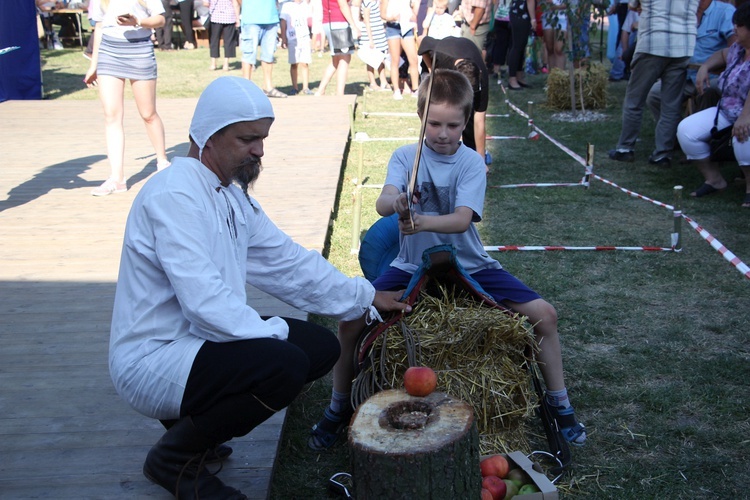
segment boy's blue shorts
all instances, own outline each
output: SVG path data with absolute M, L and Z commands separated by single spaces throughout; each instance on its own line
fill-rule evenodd
M 542 297 L 514 276 L 503 269 L 485 269 L 472 274 L 471 277 L 498 303 L 509 301 L 519 303 L 526 303 Z M 372 283 L 377 291 L 397 290 L 406 289 L 413 275 L 394 267 L 390 267 Z

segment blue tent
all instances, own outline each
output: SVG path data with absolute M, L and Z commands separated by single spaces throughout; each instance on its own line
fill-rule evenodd
M 43 98 L 39 45 L 37 26 L 35 1 L 31 0 L 0 0 L 0 97 L 0 102 L 11 99 L 17 100 L 24 99 L 39 99 Z

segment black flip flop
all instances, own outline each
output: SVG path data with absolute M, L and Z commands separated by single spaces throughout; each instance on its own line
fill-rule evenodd
M 718 189 L 704 182 L 700 187 L 690 194 L 693 197 L 698 198 L 719 192 L 723 191 L 727 188 Z
M 529 84 L 522 82 L 518 81 L 519 85 L 524 88 L 533 88 L 533 86 Z

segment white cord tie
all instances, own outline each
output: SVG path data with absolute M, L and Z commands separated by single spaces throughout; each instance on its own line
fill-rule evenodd
M 384 322 L 376 307 L 374 305 L 370 305 L 367 312 L 365 319 L 368 326 L 372 324 L 377 320 L 379 322 Z

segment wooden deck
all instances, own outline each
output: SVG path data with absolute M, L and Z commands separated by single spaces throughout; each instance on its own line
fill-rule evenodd
M 134 412 L 115 392 L 108 373 L 107 356 L 110 318 L 125 220 L 133 198 L 155 168 L 154 155 L 133 102 L 126 102 L 126 169 L 130 191 L 97 199 L 89 191 L 108 176 L 101 109 L 98 101 L 17 101 L 0 103 L 0 148 L 3 160 L 0 170 L 0 457 L 0 498 L 170 498 L 165 491 L 146 480 L 140 471 L 147 451 L 163 432 L 159 423 Z M 305 247 L 322 250 L 330 219 L 349 133 L 349 112 L 355 96 L 313 98 L 297 97 L 272 101 L 278 117 L 266 142 L 265 168 L 255 188 L 255 195 L 276 223 Z M 235 451 L 219 476 L 254 499 L 267 499 L 284 416 L 281 412 L 244 438 L 231 441 Z M 186 153 L 188 129 L 196 99 L 159 100 L 158 109 L 165 123 L 169 156 Z M 303 313 L 255 290 L 250 290 L 250 303 L 263 314 L 305 317 Z

